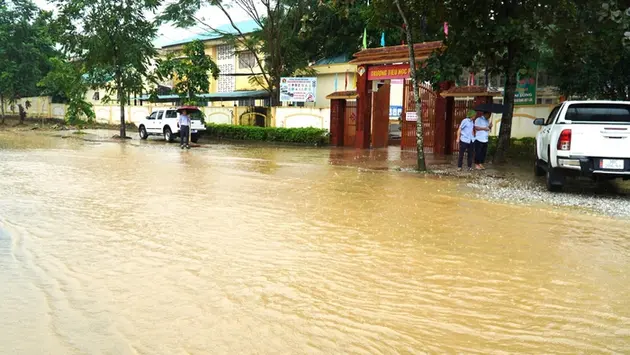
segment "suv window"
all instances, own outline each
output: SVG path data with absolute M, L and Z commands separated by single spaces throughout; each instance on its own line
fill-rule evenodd
M 156 119 L 157 115 L 157 112 L 153 112 L 148 118 L 149 120 L 153 120 Z
M 157 119 L 160 120 L 164 117 L 163 116 L 164 111 L 159 111 L 158 114 Z
M 624 104 L 592 103 L 586 103 L 584 104 L 574 104 L 569 107 L 566 114 L 565 119 L 574 122 L 607 122 L 630 123 L 630 105 Z
M 169 110 L 167 111 L 166 112 L 166 117 L 164 117 L 168 119 L 171 118 L 177 118 L 177 111 L 173 110 Z
M 561 106 L 556 106 L 552 111 L 549 116 L 546 122 L 545 121 L 545 125 L 549 125 L 552 124 L 556 117 L 558 113 Z

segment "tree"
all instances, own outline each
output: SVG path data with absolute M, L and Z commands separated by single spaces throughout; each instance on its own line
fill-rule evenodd
M 347 54 L 359 48 L 362 22 L 357 19 L 362 15 L 359 10 L 346 11 L 332 3 L 319 0 L 179 0 L 167 7 L 161 18 L 182 27 L 201 24 L 212 32 L 219 34 L 225 42 L 233 45 L 236 50 L 250 52 L 254 59 L 254 65 L 250 66 L 251 82 L 262 87 L 270 93 L 272 106 L 279 104 L 279 87 L 281 77 L 309 73 L 306 69 L 310 63 L 325 56 Z M 232 26 L 230 31 L 220 30 L 216 27 L 195 16 L 196 11 L 203 6 L 213 6 L 223 14 Z M 243 10 L 259 29 L 252 31 L 243 31 L 235 20 L 229 10 L 234 7 Z
M 544 0 L 468 0 L 466 1 L 450 1 L 446 3 L 446 18 L 450 27 L 449 35 L 446 43 L 447 51 L 452 51 L 464 67 L 481 67 L 492 73 L 501 73 L 505 76 L 504 103 L 506 109 L 501 121 L 497 150 L 494 159 L 494 163 L 503 163 L 510 144 L 514 103 L 517 81 L 517 72 L 522 68 L 526 67 L 528 62 L 538 60 L 550 26 L 553 22 L 556 11 L 566 5 L 566 1 Z
M 219 74 L 219 68 L 211 58 L 205 54 L 205 50 L 203 42 L 196 40 L 185 45 L 183 49 L 184 58 L 180 58 L 171 53 L 164 60 L 158 59 L 156 72 L 158 80 L 178 80 L 174 87 L 174 91 L 180 95 L 184 100 L 186 104 L 195 105 L 199 105 L 197 94 L 207 92 L 209 88 L 210 80 L 209 72 L 216 81 Z
M 418 74 L 416 68 L 416 62 L 414 48 L 415 43 L 413 37 L 412 29 L 405 13 L 405 11 L 401 5 L 400 0 L 393 0 L 403 21 L 405 31 L 406 41 L 409 52 L 409 59 L 410 73 L 412 84 L 416 113 L 418 120 L 416 127 L 417 145 L 417 169 L 420 171 L 426 171 L 426 165 L 424 153 L 424 138 L 422 120 L 422 109 L 420 95 L 420 89 L 418 81 Z
M 617 2 L 596 2 L 584 0 L 574 0 L 558 11 L 558 21 L 551 27 L 545 65 L 561 93 L 567 96 L 619 100 L 630 100 L 630 49 L 624 41 L 624 33 L 627 29 L 623 9 Z
M 56 54 L 49 31 L 49 24 L 52 15 L 48 12 L 42 11 L 32 2 L 28 0 L 20 0 L 8 1 L 0 0 L 0 108 L 3 125 L 5 118 L 5 103 L 15 106 L 19 98 L 38 95 L 39 91 L 37 84 L 49 69 L 48 58 Z M 20 114 L 21 124 L 25 114 Z
M 126 138 L 125 107 L 129 100 L 129 95 L 143 91 L 145 79 L 149 76 L 152 60 L 156 54 L 152 41 L 157 33 L 157 24 L 146 17 L 146 12 L 155 12 L 160 4 L 160 0 L 95 0 L 87 2 L 80 0 L 56 0 L 60 11 L 59 21 L 60 31 L 60 41 L 68 57 L 83 62 L 91 79 L 102 82 L 109 95 L 103 98 L 107 102 L 114 93 L 120 107 L 120 138 Z
M 95 114 L 91 104 L 85 100 L 85 96 L 89 88 L 84 76 L 83 66 L 81 62 L 71 62 L 56 58 L 51 59 L 52 70 L 40 81 L 39 85 L 44 89 L 43 93 L 48 95 L 62 97 L 67 100 L 68 106 L 65 116 L 66 121 L 70 124 L 76 124 L 81 122 L 85 117 L 89 122 L 95 118 Z

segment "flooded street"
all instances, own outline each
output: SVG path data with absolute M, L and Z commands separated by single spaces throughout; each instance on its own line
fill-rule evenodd
M 158 140 L 116 143 L 54 138 L 40 134 L 0 132 L 0 354 L 342 354 L 447 353 L 627 353 L 630 349 L 630 223 L 605 217 L 592 217 L 571 210 L 502 205 L 479 200 L 457 180 L 362 169 L 334 160 L 329 149 L 217 145 L 206 145 L 186 151 Z

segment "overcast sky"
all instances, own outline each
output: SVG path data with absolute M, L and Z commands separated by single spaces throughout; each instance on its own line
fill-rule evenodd
M 207 30 L 202 27 L 196 27 L 184 29 L 176 28 L 169 25 L 164 25 L 159 28 L 158 37 L 154 43 L 159 47 L 168 43 L 177 41 L 191 36 L 197 34 L 207 32 Z M 202 18 L 207 22 L 217 26 L 229 23 L 229 21 L 221 11 L 209 7 L 200 10 L 197 15 L 198 17 Z M 237 11 L 237 9 L 231 9 L 231 14 L 235 22 L 247 20 L 250 18 L 242 11 Z M 55 6 L 50 4 L 48 0 L 33 0 L 39 7 L 48 10 L 54 10 Z

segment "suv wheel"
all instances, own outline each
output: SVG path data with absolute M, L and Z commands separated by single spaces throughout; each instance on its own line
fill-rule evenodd
M 562 190 L 564 183 L 564 177 L 559 170 L 549 166 L 546 172 L 546 184 L 548 191 L 555 192 L 559 192 Z
M 539 159 L 538 154 L 538 153 L 535 154 L 534 165 L 534 174 L 536 177 L 540 177 L 545 176 L 545 170 L 542 165 L 543 163 L 543 161 Z
M 197 143 L 200 137 L 201 136 L 197 133 L 198 134 L 191 134 L 191 140 L 193 143 Z
M 168 126 L 164 128 L 164 139 L 168 142 L 172 142 L 174 138 L 173 137 L 172 131 L 171 130 Z
M 148 134 L 144 125 L 141 125 L 139 128 L 139 133 L 140 139 L 144 140 L 148 138 Z

